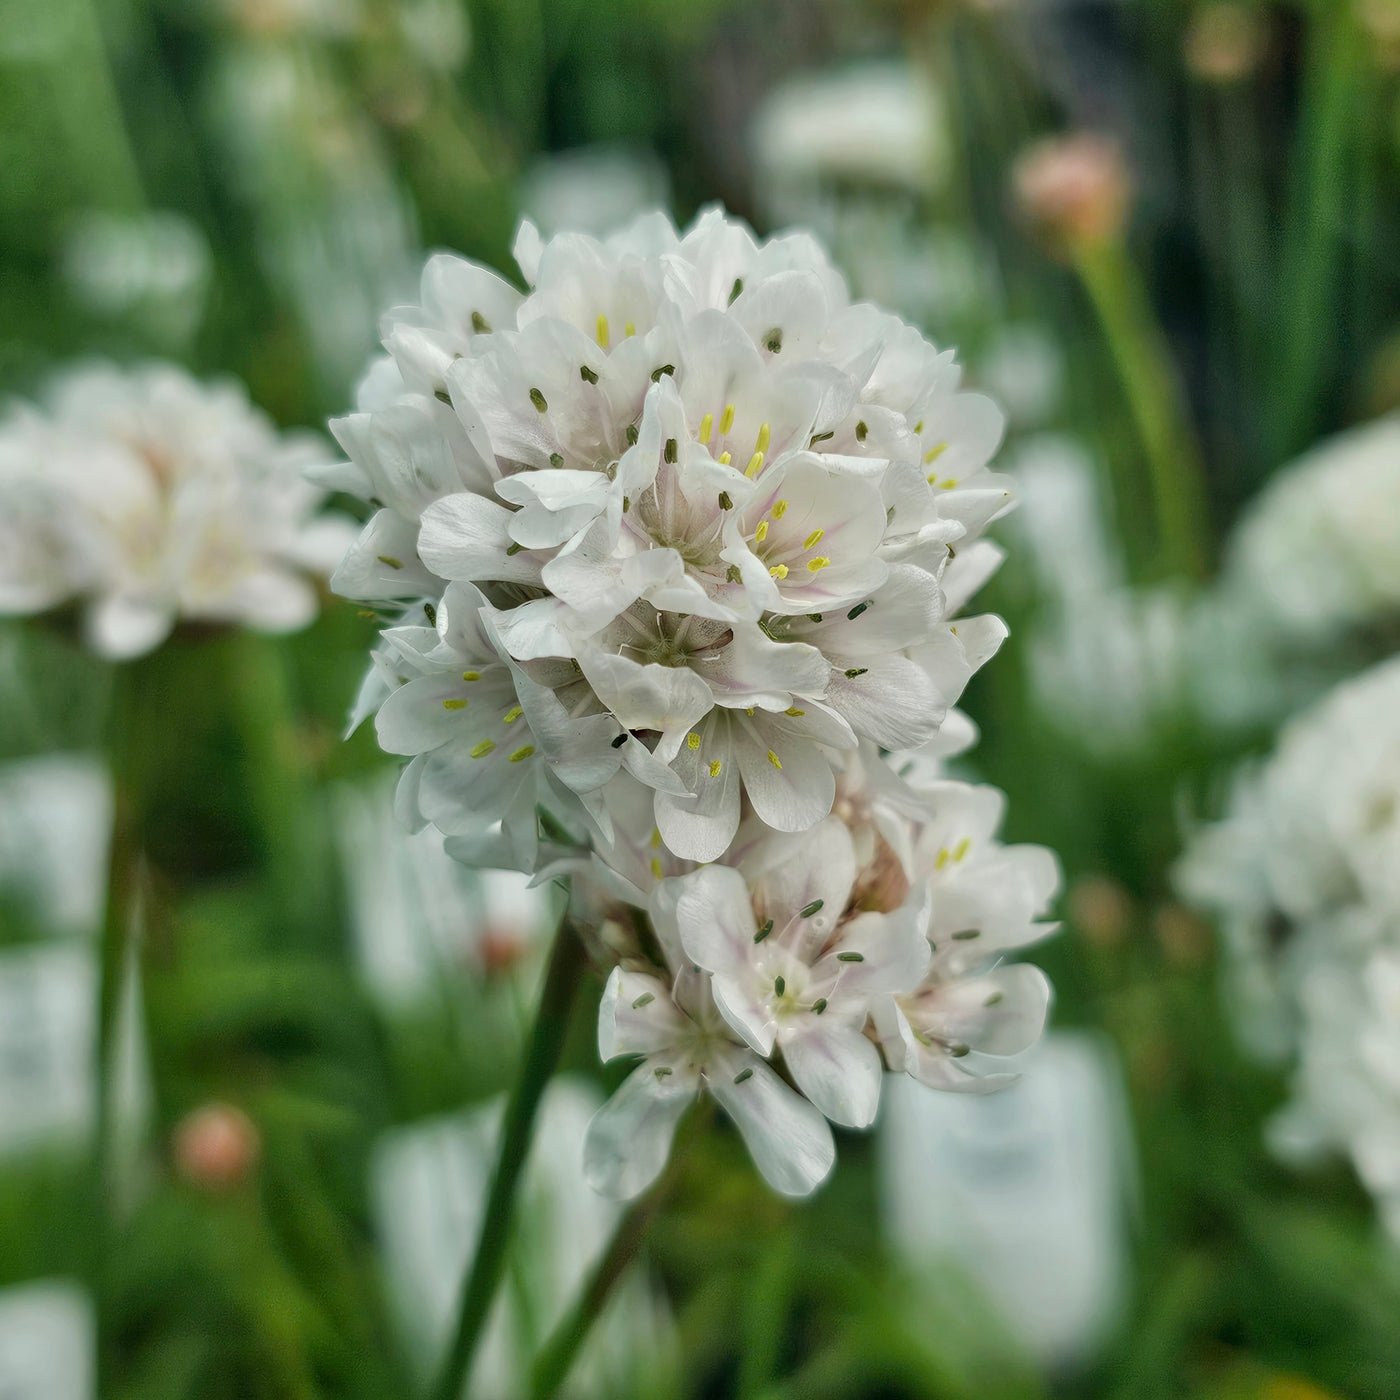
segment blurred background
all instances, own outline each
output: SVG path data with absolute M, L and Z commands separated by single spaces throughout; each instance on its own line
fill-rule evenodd
M 891 1084 L 881 1125 L 841 1142 L 841 1168 L 810 1204 L 774 1198 L 727 1131 L 707 1134 L 575 1376 L 574 1394 L 605 1396 L 1383 1400 L 1400 1395 L 1400 1256 L 1347 1154 L 1284 1161 L 1270 1126 L 1289 1095 L 1289 1056 L 1251 1048 L 1216 927 L 1178 895 L 1177 860 L 1197 827 L 1226 809 L 1231 773 L 1327 689 L 1400 649 L 1400 320 L 1400 6 L 1390 0 L 401 0 L 0 0 L 0 392 L 30 398 L 74 358 L 174 359 L 200 375 L 233 374 L 281 425 L 316 428 L 349 406 L 384 307 L 414 298 L 425 251 L 446 247 L 506 270 L 517 220 L 602 233 L 658 204 L 683 222 L 716 199 L 764 233 L 795 223 L 817 230 L 854 286 L 950 347 L 1009 417 L 1000 465 L 1018 477 L 1022 505 L 995 530 L 1009 556 L 985 595 L 1013 635 L 964 702 L 983 737 L 957 770 L 1009 794 L 1007 838 L 1054 846 L 1067 871 L 1059 935 L 1036 953 L 1057 987 L 1053 1032 L 1014 1091 L 976 1102 Z M 477 876 L 393 825 L 393 765 L 365 731 L 341 742 L 375 622 L 329 596 L 316 623 L 289 639 L 185 630 L 142 666 L 140 929 L 118 996 L 95 998 L 111 822 L 112 668 L 82 650 L 70 620 L 0 621 L 0 1393 L 10 1400 L 404 1397 L 428 1374 L 477 1220 L 500 1090 L 510 1081 L 554 898 L 507 876 Z M 619 1069 L 598 1069 L 586 1004 L 546 1114 L 519 1240 L 473 1394 L 525 1395 L 528 1360 L 602 1248 L 616 1214 L 564 1166 Z M 112 1222 L 94 1228 L 92 1142 L 108 1141 Z M 103 1090 L 94 1071 L 99 1022 L 118 1046 Z

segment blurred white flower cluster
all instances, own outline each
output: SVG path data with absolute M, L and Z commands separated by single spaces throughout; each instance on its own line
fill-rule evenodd
M 274 632 L 296 629 L 313 619 L 319 605 L 311 576 L 328 575 L 354 531 L 346 516 L 317 515 L 326 494 L 303 479 L 302 471 L 325 453 L 316 437 L 281 435 L 234 383 L 202 384 L 177 367 L 155 364 L 132 370 L 97 363 L 69 371 L 54 381 L 42 406 L 15 404 L 0 421 L 0 488 L 7 506 L 0 524 L 0 614 L 34 614 L 74 600 L 84 603 L 90 644 L 113 660 L 139 655 L 161 644 L 179 619 L 234 623 Z
M 1225 820 L 1198 833 L 1177 871 L 1185 895 L 1220 916 L 1231 960 L 1235 1006 L 1247 1044 L 1264 1057 L 1296 1059 L 1293 1102 L 1273 1124 L 1274 1145 L 1292 1157 L 1339 1149 L 1349 1153 L 1364 1183 L 1378 1197 L 1392 1233 L 1400 1239 L 1400 660 L 1392 660 L 1337 688 L 1324 702 L 1286 727 L 1274 756 L 1239 778 Z
M 608 1194 L 634 1195 L 661 1171 L 679 1115 L 702 1086 L 735 1118 L 767 1180 L 792 1195 L 812 1190 L 834 1160 L 828 1120 L 860 1128 L 874 1119 L 884 1063 L 943 1088 L 995 1086 L 994 1057 L 1019 1051 L 1040 1032 L 1049 990 L 1034 968 L 999 965 L 1005 953 L 1040 936 L 1058 871 L 1048 851 L 998 844 L 999 795 L 941 778 L 936 756 L 966 744 L 970 725 L 950 708 L 1006 633 L 999 619 L 958 614 L 1002 557 L 980 534 L 1011 502 L 1006 480 L 986 469 L 1003 427 L 991 401 L 960 390 L 958 365 L 896 317 L 856 304 L 816 242 L 798 233 L 759 244 L 744 227 L 710 210 L 682 237 L 662 215 L 648 215 L 607 240 L 521 228 L 515 254 L 532 292 L 524 296 L 492 272 L 446 254 L 428 261 L 420 305 L 390 311 L 382 327 L 387 352 L 362 382 L 357 412 L 331 425 L 351 460 L 317 477 L 378 507 L 332 582 L 340 593 L 403 613 L 381 636 L 356 714 L 375 713 L 381 746 L 409 758 L 397 795 L 409 823 L 437 825 L 457 859 L 540 875 L 572 873 L 614 966 L 602 1010 L 600 1051 L 643 1062 L 595 1121 L 586 1158 L 589 1178 Z M 614 913 L 629 905 L 650 911 L 650 933 Z M 796 1093 L 770 1064 L 780 1052 Z

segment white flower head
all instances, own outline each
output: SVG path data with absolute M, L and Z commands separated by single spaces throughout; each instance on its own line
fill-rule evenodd
M 554 710 L 553 737 L 533 745 L 594 820 L 594 838 L 609 839 L 603 788 L 622 769 L 654 790 L 654 823 L 670 856 L 698 862 L 722 856 L 749 808 L 776 831 L 807 831 L 829 813 L 834 793 L 831 753 L 865 738 L 895 748 L 929 743 L 971 674 L 1005 635 L 999 620 L 955 615 L 1000 556 L 977 537 L 1011 502 L 1009 483 L 986 468 L 1003 426 L 990 400 L 961 391 L 957 364 L 896 318 L 850 302 L 845 284 L 813 239 L 797 233 L 763 243 L 713 209 L 682 236 L 657 213 L 606 239 L 563 233 L 546 242 L 526 223 L 515 248 L 530 291 L 522 296 L 493 272 L 442 254 L 427 263 L 420 304 L 384 318 L 385 358 L 365 378 L 357 412 L 332 425 L 350 460 L 317 476 L 378 508 L 332 581 L 339 592 L 381 605 L 442 604 L 449 585 L 488 610 L 501 692 L 500 712 Z M 415 765 L 404 804 L 448 831 L 500 820 L 505 784 L 480 803 L 477 782 L 445 781 L 449 758 L 514 736 L 486 734 L 470 693 L 452 689 L 450 655 L 405 660 L 440 672 L 394 696 L 395 715 L 433 692 L 432 732 L 388 733 L 397 752 L 438 754 Z M 365 713 L 391 689 L 382 652 L 358 710 Z M 389 645 L 415 652 L 412 635 L 398 635 Z M 452 727 L 472 742 L 445 744 Z M 527 800 L 513 807 L 523 831 Z
M 202 384 L 174 366 L 151 365 L 129 371 L 98 364 L 71 370 L 54 382 L 42 407 L 15 406 L 0 424 L 0 483 L 9 507 L 0 528 L 0 612 L 32 614 L 72 601 L 83 603 L 90 642 L 101 655 L 122 660 L 158 646 L 179 620 L 230 623 L 276 633 L 300 628 L 315 616 L 319 602 L 311 579 L 328 574 L 354 534 L 345 517 L 317 515 L 325 494 L 301 475 L 323 450 L 313 437 L 279 434 L 234 383 Z
M 1400 1054 L 1398 1050 L 1400 945 L 1400 661 L 1392 660 L 1343 685 L 1285 728 L 1274 755 L 1239 775 L 1224 819 L 1196 833 L 1176 871 L 1183 894 L 1218 917 L 1228 958 L 1228 1002 L 1247 1046 L 1261 1058 L 1295 1062 L 1294 1095 L 1270 1134 L 1276 1149 L 1293 1158 L 1335 1149 L 1348 1153 L 1400 1239 Z

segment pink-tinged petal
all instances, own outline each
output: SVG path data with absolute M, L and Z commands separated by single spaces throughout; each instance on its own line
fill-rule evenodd
M 708 971 L 739 977 L 749 967 L 754 947 L 755 922 L 746 881 L 741 873 L 729 867 L 707 866 L 680 879 L 676 915 L 682 945 L 687 956 Z

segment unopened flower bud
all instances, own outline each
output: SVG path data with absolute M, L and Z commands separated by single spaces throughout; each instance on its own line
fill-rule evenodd
M 1132 914 L 1130 897 L 1122 884 L 1112 878 L 1101 876 L 1085 876 L 1075 881 L 1068 894 L 1070 922 L 1093 946 L 1105 950 L 1120 946 L 1126 937 Z
M 1047 139 L 1030 146 L 1018 159 L 1013 170 L 1013 187 L 1017 201 L 1027 216 L 1054 236 L 1072 244 L 1098 244 L 1120 237 L 1126 221 L 1131 184 L 1119 145 L 1110 138 L 1088 132 Z
M 255 1125 L 240 1109 L 225 1103 L 209 1103 L 188 1114 L 175 1129 L 172 1154 L 179 1173 L 188 1183 L 209 1191 L 224 1191 L 240 1185 L 255 1167 L 261 1151 L 261 1137 Z
M 1226 84 L 1235 82 L 1249 75 L 1257 66 L 1262 55 L 1266 36 L 1259 12 L 1251 6 L 1231 1 L 1206 5 L 1196 12 L 1187 30 L 1183 47 L 1186 66 L 1194 76 L 1208 82 Z

